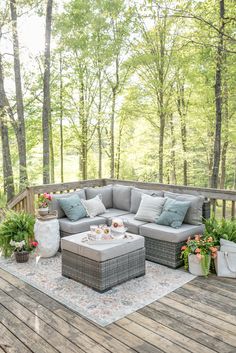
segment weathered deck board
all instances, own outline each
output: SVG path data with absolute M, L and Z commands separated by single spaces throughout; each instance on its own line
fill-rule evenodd
M 213 276 L 207 279 L 198 278 L 180 288 L 157 301 L 122 319 L 104 328 L 92 323 L 56 301 L 10 274 L 0 268 L 0 353 L 26 353 L 30 352 L 51 353 L 57 352 L 70 353 L 109 353 L 129 353 L 133 352 L 144 353 L 186 353 L 190 352 L 199 353 L 236 353 L 236 296 L 235 292 L 236 286 L 236 280 L 230 279 L 219 279 Z

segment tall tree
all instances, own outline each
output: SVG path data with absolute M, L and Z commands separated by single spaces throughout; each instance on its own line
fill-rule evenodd
M 16 131 L 15 129 L 17 139 L 19 158 L 19 179 L 20 189 L 24 188 L 28 181 L 27 171 L 26 150 L 26 137 L 25 128 L 24 109 L 22 89 L 21 69 L 19 49 L 19 44 L 17 22 L 17 17 L 16 0 L 10 0 L 10 6 L 12 26 L 13 47 L 14 61 L 14 72 L 15 82 L 16 104 L 17 116 Z
M 42 120 L 43 142 L 43 183 L 46 184 L 50 182 L 50 137 L 51 115 L 51 109 L 50 86 L 50 45 L 51 41 L 52 19 L 52 14 L 53 0 L 48 0 L 47 3 L 46 16 L 45 39 L 44 65 L 43 90 L 43 103 Z
M 7 196 L 8 202 L 14 195 L 15 190 L 14 189 L 14 181 L 12 164 L 10 148 L 9 139 L 8 126 L 7 119 L 9 111 L 9 104 L 6 95 L 4 85 L 4 78 L 2 60 L 2 56 L 0 52 L 0 132 L 1 136 L 2 154 L 3 178 L 4 187 L 4 191 Z M 0 29 L 0 39 L 1 37 L 1 27 Z
M 156 130 L 159 136 L 158 154 L 159 174 L 159 182 L 162 183 L 164 179 L 164 147 L 166 120 L 170 113 L 170 108 L 173 90 L 174 77 L 172 68 L 173 54 L 176 44 L 176 38 L 172 20 L 169 19 L 168 12 L 168 8 L 163 9 L 154 1 L 150 1 L 150 7 L 148 7 L 148 18 L 154 26 L 149 30 L 139 9 L 139 23 L 142 34 L 142 40 L 135 49 L 135 60 L 137 67 L 137 71 L 140 77 L 153 100 L 153 104 L 155 107 L 155 114 L 148 114 L 147 119 Z
M 180 119 L 181 139 L 182 143 L 183 155 L 183 185 L 188 185 L 188 171 L 187 152 L 187 131 L 186 118 L 188 110 L 189 96 L 188 98 L 186 97 L 185 86 L 184 78 L 180 76 L 179 72 L 176 77 L 177 95 L 177 107 Z
M 211 188 L 217 188 L 218 184 L 219 173 L 219 169 L 221 154 L 221 146 L 222 112 L 222 77 L 224 53 L 224 43 L 225 13 L 225 5 L 224 0 L 219 0 L 219 13 L 220 25 L 218 35 L 218 43 L 216 57 L 215 85 L 215 136 L 214 143 L 213 162 L 213 166 L 211 182 Z
M 60 118 L 60 170 L 61 182 L 64 182 L 64 144 L 63 125 L 63 66 L 62 53 L 60 50 L 59 57 L 59 70 L 60 90 L 60 100 L 59 104 Z

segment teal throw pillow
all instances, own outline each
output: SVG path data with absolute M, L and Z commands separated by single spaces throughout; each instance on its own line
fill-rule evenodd
M 188 202 L 178 201 L 173 199 L 167 198 L 167 199 L 164 205 L 163 210 L 160 216 L 156 219 L 156 223 L 160 225 L 163 225 L 170 226 L 173 228 L 180 228 L 184 220 L 186 214 L 190 206 L 190 202 Z
M 63 210 L 65 214 L 71 222 L 72 221 L 76 221 L 83 218 L 87 216 L 87 214 L 86 210 L 81 201 L 78 195 L 74 195 L 70 197 L 58 199 L 60 206 Z

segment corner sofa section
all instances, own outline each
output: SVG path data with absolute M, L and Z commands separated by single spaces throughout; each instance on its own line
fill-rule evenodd
M 112 219 L 116 217 L 122 218 L 125 225 L 130 233 L 138 234 L 144 236 L 145 240 L 146 254 L 146 259 L 174 268 L 181 266 L 184 262 L 180 259 L 181 247 L 186 241 L 188 237 L 197 234 L 202 234 L 204 229 L 204 224 L 194 225 L 183 223 L 181 227 L 177 229 L 172 228 L 168 226 L 159 225 L 155 223 L 150 223 L 138 220 L 134 218 L 140 204 L 143 193 L 153 196 L 164 197 L 164 191 L 140 189 L 133 187 L 121 185 L 109 185 L 104 187 L 92 188 L 87 188 L 71 193 L 53 195 L 51 206 L 52 211 L 56 210 L 58 214 L 61 238 L 70 235 L 87 231 L 90 229 L 90 225 L 111 224 Z M 70 221 L 65 215 L 59 204 L 58 199 L 76 194 L 82 199 L 91 199 L 100 194 L 106 208 L 106 212 L 93 218 L 83 218 L 75 222 Z M 209 214 L 209 203 L 203 202 L 202 212 L 203 218 L 208 218 Z

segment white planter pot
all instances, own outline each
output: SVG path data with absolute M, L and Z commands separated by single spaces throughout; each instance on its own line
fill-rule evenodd
M 37 252 L 39 256 L 44 257 L 50 257 L 54 256 L 57 252 L 59 248 L 60 242 L 59 223 L 57 219 L 53 219 L 51 220 L 43 221 L 37 220 L 34 227 L 35 238 L 38 242 Z
M 208 264 L 208 272 L 206 273 L 204 273 L 201 262 L 201 260 L 199 260 L 197 256 L 193 254 L 189 254 L 188 258 L 189 268 L 189 272 L 194 275 L 197 276 L 203 276 L 208 275 L 210 266 L 211 258 L 209 255 L 205 255 L 207 256 Z
M 46 216 L 49 212 L 49 208 L 48 207 L 46 208 L 39 208 L 38 211 L 39 215 L 42 216 Z

